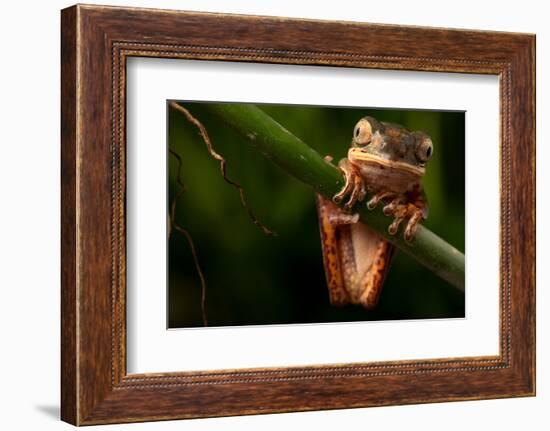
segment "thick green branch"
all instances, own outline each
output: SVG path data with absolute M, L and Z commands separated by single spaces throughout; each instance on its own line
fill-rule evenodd
M 205 104 L 204 107 L 242 134 L 267 158 L 275 163 L 299 180 L 309 185 L 316 191 L 329 198 L 335 195 L 343 186 L 343 176 L 333 164 L 327 162 L 313 149 L 287 130 L 272 118 L 256 106 L 239 104 Z M 361 220 L 433 272 L 460 290 L 464 292 L 465 274 L 465 259 L 462 253 L 423 226 L 419 226 L 414 242 L 410 244 L 404 240 L 401 232 L 392 237 L 388 232 L 389 219 L 380 209 L 372 211 L 368 210 L 365 204 L 360 204 L 356 207 L 360 214 Z

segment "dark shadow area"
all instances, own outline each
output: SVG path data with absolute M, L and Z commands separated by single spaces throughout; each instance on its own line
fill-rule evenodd
M 40 412 L 46 416 L 50 417 L 51 419 L 60 420 L 60 407 L 57 405 L 39 405 L 35 406 L 36 410 Z

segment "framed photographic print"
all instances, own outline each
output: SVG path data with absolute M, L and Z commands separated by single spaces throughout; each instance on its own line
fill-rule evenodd
M 535 39 L 534 35 L 81 5 L 62 10 L 62 420 L 79 425 L 525 396 L 535 394 Z

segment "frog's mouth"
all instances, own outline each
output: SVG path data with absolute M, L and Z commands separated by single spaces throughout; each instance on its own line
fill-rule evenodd
M 350 152 L 353 159 L 359 161 L 377 165 L 385 168 L 397 170 L 410 173 L 416 176 L 423 176 L 425 173 L 425 168 L 420 166 L 414 166 L 404 162 L 396 161 L 389 160 L 374 154 L 366 152 L 359 150 L 360 151 L 355 150 Z

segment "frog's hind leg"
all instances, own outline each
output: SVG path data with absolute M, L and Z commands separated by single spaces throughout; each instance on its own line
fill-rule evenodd
M 331 201 L 317 194 L 316 198 L 322 245 L 323 258 L 331 305 L 343 306 L 349 303 L 362 305 L 366 309 L 374 309 L 378 302 L 384 281 L 394 253 L 394 246 L 370 228 L 359 221 L 358 214 L 351 215 L 343 211 Z
M 378 236 L 378 239 L 375 251 L 372 257 L 370 268 L 364 273 L 359 283 L 358 289 L 361 293 L 359 298 L 359 302 L 365 309 L 374 309 L 378 304 L 383 285 L 396 249 L 392 244 L 373 232 L 371 234 Z
M 358 214 L 352 215 L 345 213 L 337 207 L 334 203 L 320 195 L 316 194 L 316 200 L 322 248 L 323 260 L 326 278 L 329 291 L 329 297 L 331 305 L 342 306 L 347 304 L 351 301 L 346 288 L 344 276 L 345 269 L 343 264 L 342 255 L 342 244 L 346 239 L 351 240 L 350 236 L 345 234 L 350 228 L 349 224 L 357 223 L 358 219 Z

